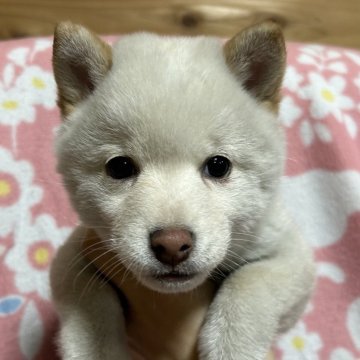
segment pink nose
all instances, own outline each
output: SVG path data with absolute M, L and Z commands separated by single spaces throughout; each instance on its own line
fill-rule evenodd
M 190 231 L 184 229 L 178 228 L 169 228 L 165 229 L 157 230 L 150 235 L 150 239 L 151 247 L 157 259 L 163 263 L 169 265 L 175 266 L 184 261 L 188 258 L 192 249 L 192 235 Z

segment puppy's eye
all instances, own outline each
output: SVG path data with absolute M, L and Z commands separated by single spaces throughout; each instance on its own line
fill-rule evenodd
M 114 179 L 123 179 L 131 177 L 137 174 L 138 170 L 132 159 L 128 157 L 118 156 L 111 159 L 107 162 L 105 166 L 107 175 L 113 178 Z
M 205 165 L 204 171 L 206 175 L 211 177 L 218 178 L 222 178 L 228 175 L 230 170 L 231 165 L 230 160 L 225 157 L 218 155 L 208 159 Z

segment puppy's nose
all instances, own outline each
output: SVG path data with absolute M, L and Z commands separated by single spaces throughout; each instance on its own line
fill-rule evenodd
M 175 266 L 184 261 L 188 258 L 192 249 L 192 235 L 190 231 L 184 229 L 178 228 L 169 228 L 165 229 L 157 230 L 150 234 L 150 239 L 151 247 L 154 252 L 157 259 L 163 263 L 169 265 Z

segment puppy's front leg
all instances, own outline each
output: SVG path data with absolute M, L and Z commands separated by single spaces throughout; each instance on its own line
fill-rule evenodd
M 225 279 L 209 310 L 208 315 L 200 335 L 200 349 L 201 359 L 212 360 L 231 360 L 235 359 L 244 360 L 264 360 L 278 331 L 293 325 L 302 312 L 313 286 L 314 270 L 311 254 L 308 249 L 298 236 L 288 233 L 276 255 L 260 261 L 248 264 L 237 270 Z
M 77 228 L 70 238 L 60 250 L 52 265 L 51 274 L 51 283 L 54 302 L 60 317 L 61 327 L 58 341 L 61 355 L 64 360 L 125 360 L 129 358 L 125 340 L 125 326 L 120 302 L 114 290 L 107 284 L 101 284 L 95 274 L 96 270 L 94 266 L 89 265 L 88 261 L 81 257 L 81 245 L 86 233 L 85 228 Z

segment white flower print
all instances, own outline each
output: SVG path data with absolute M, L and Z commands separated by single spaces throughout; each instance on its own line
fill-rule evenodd
M 304 311 L 304 314 L 308 314 L 312 312 L 314 310 L 314 306 L 312 302 L 308 302 Z
M 354 80 L 354 83 L 358 88 L 360 92 L 360 74 L 359 72 L 357 76 Z
M 304 46 L 301 48 L 301 52 L 298 58 L 298 62 L 302 64 L 309 65 L 313 65 L 318 67 L 321 66 L 321 55 L 324 50 L 324 47 L 319 45 L 310 45 L 308 46 Z
M 328 143 L 332 141 L 332 135 L 329 129 L 325 124 L 319 123 L 315 123 L 313 126 L 315 132 L 321 141 L 324 142 Z
M 44 38 L 39 38 L 35 40 L 32 48 L 28 47 L 17 47 L 12 50 L 7 54 L 7 58 L 14 64 L 21 67 L 25 67 L 28 63 L 32 61 L 37 53 L 41 52 L 46 50 L 52 46 L 52 41 L 48 39 Z
M 43 105 L 45 108 L 50 110 L 56 106 L 56 87 L 54 79 L 51 73 L 44 71 L 40 67 L 36 66 L 29 66 L 24 69 L 21 75 L 17 78 L 16 82 L 16 86 L 24 92 L 31 103 L 35 105 Z
M 35 117 L 35 111 L 32 105 L 30 95 L 21 89 L 15 87 L 5 90 L 0 87 L 0 112 L 1 110 L 0 124 L 14 126 L 18 125 L 21 122 L 26 122 L 30 123 L 34 121 Z
M 23 355 L 23 359 L 34 359 L 39 358 L 36 356 L 41 346 L 44 335 L 44 328 L 41 315 L 37 307 L 35 302 L 30 300 L 26 305 L 23 315 L 21 319 L 19 328 L 18 333 L 18 340 L 20 349 Z
M 28 61 L 32 59 L 36 53 L 47 49 L 51 43 L 48 39 L 38 39 L 34 44 L 33 50 L 27 47 L 18 47 L 10 51 L 7 55 L 9 62 L 5 65 L 0 82 L 0 112 L 1 110 L 0 124 L 13 127 L 13 147 L 16 148 L 16 126 L 23 122 L 31 123 L 35 120 L 36 110 L 33 105 L 42 105 L 49 110 L 53 109 L 56 105 L 56 87 L 53 75 L 49 72 L 36 65 L 29 65 Z M 16 78 L 16 68 L 21 68 L 21 74 Z
M 338 51 L 325 48 L 327 47 L 316 45 L 310 45 L 302 47 L 302 52 L 298 58 L 298 62 L 302 64 L 309 65 L 316 67 L 318 71 L 329 70 L 338 73 L 344 74 L 348 72 L 347 66 L 343 62 L 339 60 L 341 57 L 341 53 Z
M 307 146 L 311 145 L 313 143 L 314 139 L 314 132 L 309 121 L 306 120 L 302 122 L 300 126 L 300 136 L 304 145 Z
M 336 62 L 335 62 L 328 64 L 327 69 L 339 73 L 343 74 L 347 73 L 347 68 L 343 62 L 338 61 Z
M 317 270 L 317 276 L 320 277 L 325 277 L 331 280 L 335 283 L 339 284 L 344 282 L 346 277 L 346 275 L 344 271 L 337 264 L 328 262 L 317 262 L 316 266 Z
M 302 322 L 298 322 L 296 326 L 287 333 L 288 334 L 283 335 L 277 343 L 277 346 L 283 351 L 283 355 L 282 360 L 301 360 L 306 359 L 317 360 L 319 359 L 318 352 L 323 347 L 322 341 L 320 337 L 317 333 L 313 333 L 307 332 L 305 324 Z
M 41 200 L 42 196 L 42 189 L 32 183 L 34 175 L 32 165 L 26 161 L 15 161 L 11 153 L 7 150 L 0 147 L 0 216 L 1 220 L 0 225 L 0 236 L 5 236 L 19 228 L 23 221 L 29 217 L 30 208 Z
M 348 224 L 348 217 L 352 214 L 360 211 L 360 172 L 351 170 L 337 171 L 333 172 L 320 169 L 310 170 L 296 176 L 283 176 L 280 190 L 286 207 L 288 211 L 301 231 L 302 237 L 308 241 L 314 248 L 323 248 L 339 242 L 345 234 Z M 337 274 L 336 277 L 341 280 L 341 275 Z M 336 204 L 336 206 L 329 206 L 329 204 Z
M 279 114 L 280 120 L 284 126 L 288 127 L 292 127 L 295 121 L 299 119 L 302 114 L 302 109 L 298 106 L 297 106 L 292 97 L 288 96 L 284 96 L 284 97 L 280 105 L 280 109 Z
M 343 118 L 345 127 L 350 137 L 354 139 L 357 135 L 358 129 L 357 125 L 353 118 L 349 115 L 344 115 L 344 117 Z
M 354 103 L 352 99 L 344 95 L 343 92 L 345 88 L 346 82 L 341 76 L 334 76 L 329 79 L 326 79 L 320 75 L 313 72 L 309 74 L 309 80 L 310 84 L 302 88 L 300 94 L 301 98 L 306 99 L 311 101 L 310 110 L 311 115 L 316 119 L 324 119 L 327 115 L 331 114 L 335 116 L 338 121 L 343 121 L 343 111 L 353 109 L 354 107 Z
M 53 43 L 50 39 L 44 38 L 39 38 L 35 40 L 34 46 L 30 55 L 30 61 L 32 61 L 36 54 L 40 52 L 44 51 L 52 47 Z
M 2 88 L 8 87 L 10 86 L 15 74 L 15 66 L 12 64 L 10 63 L 4 66 L 2 83 L 0 83 L 0 87 L 4 87 Z
M 0 244 L 0 259 L 4 253 L 5 255 L 6 249 L 6 247 Z
M 355 64 L 360 66 L 360 55 L 352 51 L 346 51 L 344 52 L 347 57 L 352 60 Z
M 299 88 L 300 83 L 304 80 L 304 76 L 297 72 L 296 68 L 293 66 L 288 66 L 286 70 L 285 77 L 284 76 L 283 86 L 293 92 L 296 92 Z
M 309 120 L 305 120 L 301 123 L 300 128 L 300 136 L 302 140 L 303 143 L 306 147 L 311 145 L 314 141 L 316 136 L 323 142 L 330 143 L 333 139 L 330 130 L 325 123 L 316 123 L 312 124 Z
M 337 348 L 331 352 L 330 356 L 330 360 L 356 360 L 353 354 L 351 353 L 347 350 L 343 348 Z
M 13 63 L 18 66 L 24 67 L 26 64 L 27 58 L 30 51 L 31 50 L 27 47 L 16 47 L 7 54 L 7 58 Z
M 50 294 L 49 289 L 48 273 L 50 264 L 56 250 L 64 241 L 70 232 L 70 228 L 59 228 L 52 217 L 48 215 L 41 215 L 35 220 L 34 224 L 23 224 L 21 229 L 17 232 L 14 238 L 14 245 L 7 253 L 5 257 L 5 262 L 10 269 L 14 271 L 15 275 L 15 283 L 20 292 L 24 293 L 35 292 L 44 299 L 49 299 Z
M 356 349 L 360 351 L 360 297 L 351 303 L 349 307 L 347 312 L 346 323 L 349 333 L 354 344 L 356 348 Z

